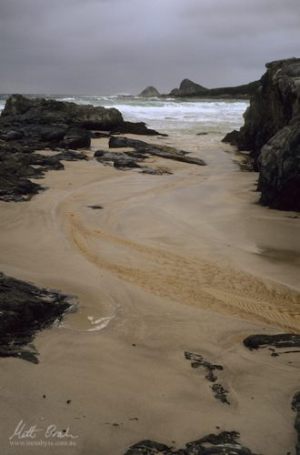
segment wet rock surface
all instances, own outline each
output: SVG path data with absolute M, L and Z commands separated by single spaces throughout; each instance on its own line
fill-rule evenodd
M 61 320 L 65 312 L 70 310 L 74 305 L 74 301 L 71 297 L 49 289 L 41 289 L 29 283 L 9 277 L 0 272 L 0 357 L 14 357 L 29 361 L 34 363 L 38 363 L 38 353 L 32 344 L 35 334 L 39 331 L 48 328 L 56 322 Z
M 191 367 L 195 369 L 202 368 L 207 371 L 205 378 L 210 382 L 214 383 L 211 387 L 212 391 L 213 391 L 214 397 L 223 403 L 230 404 L 227 396 L 229 392 L 219 383 L 215 382 L 219 379 L 216 373 L 218 371 L 223 371 L 224 369 L 222 365 L 214 364 L 204 359 L 202 355 L 185 351 L 184 355 L 187 360 L 191 361 Z
M 96 135 L 98 128 L 100 136 L 105 133 L 106 137 L 118 132 L 126 132 L 138 134 L 158 135 L 156 131 L 148 129 L 144 123 L 125 122 L 120 112 L 114 108 L 108 109 L 101 107 L 83 106 L 72 103 L 39 98 L 28 98 L 21 95 L 12 95 L 7 99 L 5 107 L 0 116 L 0 201 L 25 201 L 42 190 L 42 186 L 29 180 L 33 178 L 42 178 L 45 172 L 49 170 L 59 170 L 64 169 L 61 160 L 77 160 L 86 158 L 84 154 L 78 153 L 71 149 L 90 148 L 91 137 Z M 56 150 L 60 153 L 54 156 L 35 155 L 35 151 L 44 149 Z
M 122 148 L 126 147 L 133 148 L 136 153 L 126 152 L 131 154 L 130 155 L 142 160 L 146 158 L 150 155 L 172 160 L 203 166 L 206 164 L 203 160 L 195 157 L 190 157 L 188 152 L 176 149 L 168 146 L 154 144 L 150 144 L 140 140 L 130 139 L 123 137 L 111 137 L 109 141 L 109 148 Z
M 225 137 L 224 141 L 235 145 L 241 150 L 247 150 L 251 152 L 254 164 L 254 169 L 260 171 L 258 189 L 261 193 L 260 202 L 264 205 L 277 209 L 300 211 L 300 59 L 294 58 L 291 59 L 272 62 L 266 65 L 267 69 L 266 73 L 262 76 L 260 86 L 251 97 L 250 106 L 244 114 L 245 122 L 240 131 L 234 131 Z
M 61 170 L 65 168 L 61 161 L 66 161 L 83 160 L 87 159 L 85 153 L 69 150 L 64 150 L 58 149 L 56 154 L 51 156 L 47 156 L 37 153 L 30 147 L 18 144 L 6 143 L 0 140 L 0 200 L 7 202 L 13 201 L 17 202 L 26 201 L 43 189 L 42 185 L 33 182 L 29 179 L 41 179 L 48 170 Z
M 261 348 L 270 347 L 270 346 L 274 348 L 280 349 L 293 348 L 300 348 L 300 335 L 291 333 L 282 333 L 284 334 L 266 335 L 252 335 L 246 338 L 243 342 L 246 347 L 251 350 L 255 349 L 256 350 Z
M 229 455 L 255 455 L 251 450 L 243 446 L 239 441 L 240 436 L 238 432 L 232 431 L 230 432 L 222 432 L 218 434 L 210 434 L 198 440 L 186 444 L 184 448 L 177 450 L 172 447 L 166 445 L 155 441 L 147 440 L 142 441 L 130 447 L 125 455 L 184 455 Z

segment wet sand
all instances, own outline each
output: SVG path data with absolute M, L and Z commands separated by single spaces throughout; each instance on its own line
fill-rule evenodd
M 253 333 L 276 333 L 287 330 L 300 331 L 299 267 L 300 263 L 299 219 L 292 213 L 274 211 L 255 205 L 258 195 L 254 191 L 257 174 L 241 172 L 234 161 L 238 158 L 230 148 L 220 143 L 218 136 L 194 137 L 174 134 L 167 139 L 145 138 L 149 142 L 165 143 L 190 151 L 208 163 L 203 167 L 151 158 L 150 163 L 171 168 L 175 174 L 159 176 L 143 175 L 136 171 L 119 171 L 94 161 L 65 163 L 65 171 L 49 172 L 42 182 L 49 189 L 25 203 L 0 203 L 0 229 L 1 271 L 39 286 L 54 288 L 78 297 L 79 307 L 77 313 L 67 315 L 62 326 L 42 332 L 34 341 L 40 355 L 40 364 L 36 366 L 17 359 L 1 359 L 1 447 L 5 453 L 41 454 L 41 447 L 10 447 L 9 437 L 20 420 L 44 428 L 52 423 L 77 435 L 76 446 L 47 448 L 54 454 L 122 455 L 130 444 L 148 437 L 178 447 L 217 429 L 239 431 L 243 443 L 254 451 L 266 455 L 279 455 L 294 450 L 296 436 L 293 429 L 294 416 L 290 404 L 292 396 L 299 388 L 299 353 L 270 357 L 270 351 L 249 352 L 242 345 L 243 338 Z M 230 407 L 215 400 L 203 373 L 192 368 L 183 355 L 186 350 L 201 354 L 209 360 L 223 365 L 222 382 L 229 391 Z M 107 148 L 106 138 L 93 141 L 93 150 Z M 104 209 L 94 210 L 87 206 L 100 204 Z

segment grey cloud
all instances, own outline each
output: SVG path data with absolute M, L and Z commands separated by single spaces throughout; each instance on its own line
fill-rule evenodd
M 50 0 L 0 0 L 0 92 L 92 93 L 136 92 L 150 84 L 166 91 L 177 85 L 185 76 L 208 86 L 243 83 L 257 78 L 263 73 L 265 61 L 297 55 L 300 41 L 300 4 L 299 0 L 206 0 Z

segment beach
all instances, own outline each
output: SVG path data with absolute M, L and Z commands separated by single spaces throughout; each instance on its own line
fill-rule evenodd
M 69 428 L 74 437 L 67 445 L 48 448 L 53 453 L 117 455 L 125 453 L 129 446 L 143 439 L 152 439 L 179 448 L 188 442 L 218 430 L 240 431 L 242 443 L 256 453 L 279 455 L 293 451 L 296 436 L 293 427 L 295 415 L 291 409 L 291 400 L 299 385 L 298 377 L 299 357 L 294 352 L 274 357 L 268 349 L 255 352 L 247 350 L 241 342 L 249 335 L 300 331 L 299 280 L 300 248 L 298 237 L 299 219 L 293 212 L 280 212 L 257 206 L 256 173 L 241 172 L 239 164 L 244 158 L 228 145 L 222 144 L 220 134 L 198 136 L 175 131 L 165 138 L 146 138 L 147 142 L 174 146 L 206 161 L 207 166 L 201 167 L 154 157 L 149 158 L 150 165 L 168 167 L 173 175 L 144 175 L 136 170 L 123 172 L 96 162 L 92 157 L 95 150 L 108 150 L 107 138 L 93 139 L 88 162 L 65 162 L 65 171 L 48 172 L 42 182 L 47 189 L 25 203 L 0 203 L 0 228 L 1 270 L 7 274 L 43 287 L 56 289 L 77 297 L 78 310 L 66 315 L 61 325 L 39 333 L 34 342 L 41 360 L 38 366 L 12 358 L 2 360 L 1 403 L 5 419 L 2 423 L 1 446 L 6 453 L 41 454 L 40 447 L 10 445 L 9 437 L 20 420 L 43 429 L 52 423 L 60 429 Z M 184 355 L 186 351 L 203 355 L 205 359 L 223 366 L 220 378 L 228 393 L 229 405 L 215 399 L 204 372 L 193 368 Z M 92 209 L 93 204 L 103 208 Z

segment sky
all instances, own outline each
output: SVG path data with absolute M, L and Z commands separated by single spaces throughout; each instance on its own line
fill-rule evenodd
M 246 83 L 262 77 L 265 62 L 295 56 L 300 58 L 300 0 L 0 0 L 0 93 L 90 94 L 97 95 L 120 93 L 137 93 L 149 85 L 155 85 L 163 94 L 178 86 L 182 79 L 187 78 L 207 87 L 213 87 Z

